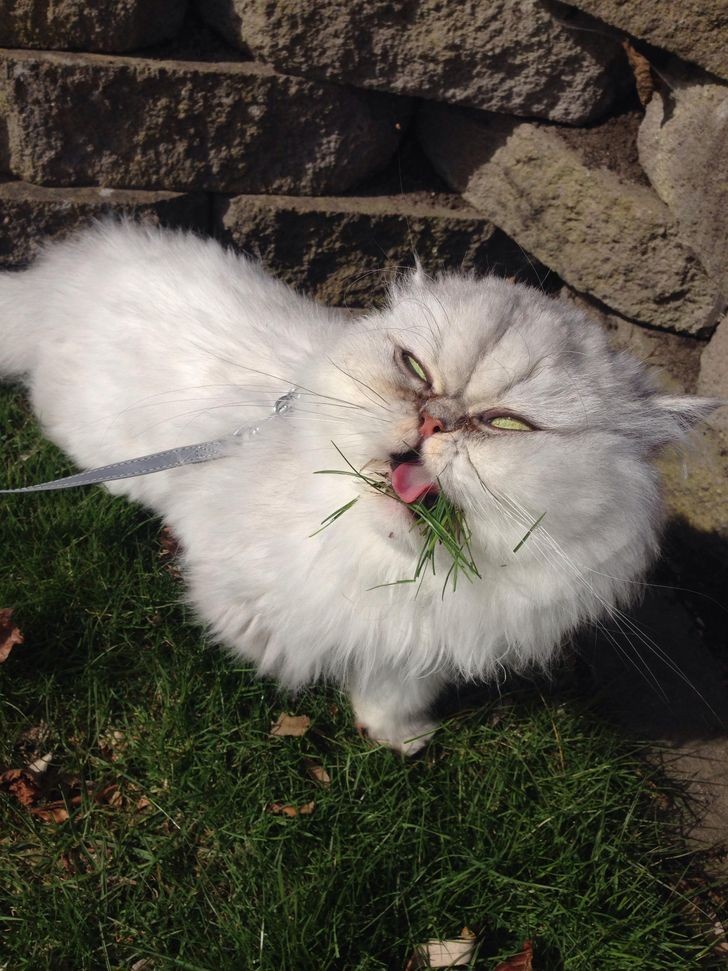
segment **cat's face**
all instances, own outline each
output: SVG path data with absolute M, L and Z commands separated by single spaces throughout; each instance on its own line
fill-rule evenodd
M 598 327 L 577 310 L 537 292 L 493 278 L 478 281 L 454 275 L 434 281 L 415 274 L 393 293 L 389 309 L 354 321 L 327 361 L 320 361 L 311 380 L 315 387 L 353 407 L 340 406 L 336 420 L 320 429 L 357 468 L 388 475 L 396 491 L 407 501 L 439 488 L 465 513 L 478 559 L 503 566 L 517 556 L 522 560 L 544 559 L 548 544 L 557 544 L 563 555 L 601 564 L 624 549 L 648 552 L 660 516 L 652 456 L 657 448 L 676 439 L 711 407 L 707 402 L 659 394 L 644 367 L 628 356 L 611 351 Z M 403 505 L 374 494 L 368 507 L 372 528 L 398 542 L 408 542 L 408 511 Z

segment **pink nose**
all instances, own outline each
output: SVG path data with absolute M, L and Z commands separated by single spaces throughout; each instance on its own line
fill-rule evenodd
M 445 429 L 443 422 L 433 417 L 424 410 L 421 414 L 420 435 L 424 438 L 430 437 L 432 434 L 443 432 Z

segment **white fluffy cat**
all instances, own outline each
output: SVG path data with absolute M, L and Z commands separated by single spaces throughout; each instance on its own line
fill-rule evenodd
M 0 376 L 26 376 L 34 408 L 48 436 L 85 468 L 218 437 L 269 415 L 276 400 L 293 385 L 301 392 L 291 414 L 271 419 L 253 441 L 233 444 L 225 458 L 109 485 L 161 515 L 181 540 L 190 600 L 217 640 L 293 689 L 321 677 L 348 687 L 358 720 L 370 735 L 402 751 L 415 751 L 434 729 L 428 710 L 445 681 L 494 677 L 502 666 L 544 665 L 578 624 L 608 615 L 629 597 L 657 550 L 661 508 L 653 458 L 658 448 L 678 440 L 713 406 L 710 401 L 661 394 L 644 367 L 629 356 L 609 350 L 603 334 L 581 312 L 525 287 L 494 279 L 449 274 L 432 280 L 418 270 L 394 287 L 387 308 L 355 319 L 312 302 L 272 279 L 256 263 L 190 235 L 109 222 L 50 249 L 26 272 L 0 274 Z M 406 502 L 438 487 L 463 511 L 472 534 L 471 546 L 481 577 L 442 592 L 450 560 L 439 551 L 436 576 L 426 575 L 420 586 L 392 583 L 412 576 L 422 540 L 406 505 L 348 476 L 314 474 L 346 466 L 337 448 L 355 467 L 386 475 Z M 356 496 L 360 499 L 330 527 L 311 537 L 324 518 Z

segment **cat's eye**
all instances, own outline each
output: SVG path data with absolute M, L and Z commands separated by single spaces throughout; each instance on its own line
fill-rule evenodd
M 495 415 L 491 417 L 484 416 L 485 422 L 493 428 L 510 431 L 533 431 L 535 427 L 523 419 L 510 415 Z
M 401 351 L 401 358 L 405 366 L 413 375 L 426 384 L 430 384 L 430 379 L 424 367 L 413 355 L 405 351 Z

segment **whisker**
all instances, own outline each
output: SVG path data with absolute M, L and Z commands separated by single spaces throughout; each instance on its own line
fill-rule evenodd
M 227 363 L 242 370 L 261 375 L 281 382 L 288 387 L 294 387 L 298 390 L 303 390 L 320 398 L 338 402 L 358 407 L 362 407 L 355 402 L 350 401 L 318 392 L 299 383 L 292 379 L 287 379 L 281 376 L 245 365 L 218 354 L 214 354 L 210 349 L 198 344 L 194 341 L 190 341 L 191 344 L 201 351 L 222 362 Z
M 589 595 L 616 626 L 633 655 L 628 655 L 624 646 L 619 644 L 613 634 L 595 619 L 591 620 L 603 631 L 615 648 L 635 666 L 639 663 L 644 666 L 643 677 L 655 684 L 662 696 L 666 697 L 665 692 L 654 672 L 632 642 L 633 637 L 657 658 L 690 689 L 720 722 L 720 717 L 702 693 L 679 666 L 634 620 L 630 618 L 616 605 L 603 598 L 586 579 L 581 571 L 571 560 L 547 529 L 543 528 L 532 537 L 531 551 L 551 567 L 562 571 L 573 581 L 585 588 Z M 499 504 L 505 516 L 521 527 L 526 525 L 531 514 L 512 497 L 497 494 L 485 484 L 473 465 L 483 489 Z M 589 613 L 594 613 L 584 602 L 580 593 L 576 591 L 578 600 L 584 605 Z M 557 560 L 545 558 L 548 550 Z M 472 458 L 467 454 L 472 466 Z
M 390 403 L 385 398 L 369 385 L 361 380 L 339 365 L 330 358 L 326 358 L 332 366 L 358 384 L 372 392 L 372 393 L 383 402 L 387 411 Z

